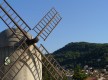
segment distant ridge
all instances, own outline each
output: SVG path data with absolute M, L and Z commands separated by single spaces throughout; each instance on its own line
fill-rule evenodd
M 108 43 L 97 43 L 81 42 L 72 42 L 66 45 L 62 48 L 58 50 L 53 53 L 54 56 L 60 64 L 66 68 L 73 68 L 77 65 L 79 65 L 83 67 L 85 65 L 87 65 L 91 67 L 98 68 L 104 68 L 108 63 Z

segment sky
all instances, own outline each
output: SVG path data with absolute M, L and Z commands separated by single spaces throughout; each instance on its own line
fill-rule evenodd
M 43 44 L 49 52 L 53 52 L 58 49 L 61 48 L 67 44 L 71 42 L 78 42 L 82 41 L 94 43 L 108 43 L 108 0 L 7 0 L 7 1 L 15 10 L 24 20 L 32 29 L 44 15 L 53 7 L 57 8 L 56 9 L 62 17 L 62 19 L 61 21 L 50 35 L 45 42 L 40 39 L 39 43 L 37 44 Z M 30 32 L 34 36 L 36 36 L 35 33 Z M 4 28 L 0 28 L 0 31 L 4 30 L 2 29 Z M 0 4 L 2 1 L 3 0 L 0 0 Z M 2 27 L 1 25 L 0 27 Z

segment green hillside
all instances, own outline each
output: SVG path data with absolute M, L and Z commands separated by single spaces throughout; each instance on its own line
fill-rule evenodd
M 75 65 L 79 65 L 83 67 L 85 65 L 86 65 L 96 68 L 104 68 L 107 64 L 108 66 L 108 45 L 106 42 L 105 44 L 95 43 L 81 42 L 77 42 L 73 43 L 73 42 L 68 44 L 62 48 L 58 50 L 53 53 L 54 56 L 61 65 L 65 68 L 71 69 L 75 67 L 77 66 Z

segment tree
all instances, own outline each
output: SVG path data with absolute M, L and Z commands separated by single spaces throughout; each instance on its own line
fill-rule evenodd
M 74 70 L 74 72 L 73 79 L 78 80 L 83 80 L 87 78 L 88 76 L 88 75 L 84 73 L 86 72 L 82 72 L 81 68 L 78 64 L 77 66 Z

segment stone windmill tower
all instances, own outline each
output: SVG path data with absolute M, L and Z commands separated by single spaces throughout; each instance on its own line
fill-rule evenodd
M 42 65 L 36 57 L 32 55 L 29 55 L 32 53 L 33 55 L 33 51 L 30 51 L 33 49 L 32 46 L 28 49 L 30 50 L 26 52 L 14 65 L 15 66 L 11 68 L 13 69 L 9 71 L 9 72 L 3 80 L 12 80 L 13 76 L 15 76 L 14 79 L 15 80 L 41 80 L 42 78 Z M 4 31 L 0 33 L 0 38 L 1 36 L 0 41 L 0 65 L 3 65 L 4 63 L 4 67 L 2 68 L 2 72 L 4 72 L 9 68 L 9 64 L 10 66 L 15 60 L 16 59 L 20 56 L 18 55 L 21 55 L 22 48 L 17 49 L 19 45 L 19 39 L 14 35 L 13 34 L 10 29 L 8 29 L 4 30 Z M 18 35 L 16 36 L 21 37 L 23 36 L 18 29 L 14 29 L 14 30 Z M 38 52 L 37 54 L 39 55 L 39 59 L 41 59 L 41 54 L 40 56 Z M 14 52 L 15 52 L 10 58 L 9 56 Z M 28 36 L 31 38 L 31 37 L 29 34 Z M 3 75 L 1 74 L 0 74 L 1 76 Z M 24 43 L 23 46 L 25 45 Z M 38 73 L 37 75 L 35 74 Z M 34 70 L 34 74 L 33 72 Z
M 44 47 L 42 44 L 40 47 L 36 46 L 36 44 L 39 40 L 39 38 L 41 38 L 45 41 L 49 35 L 61 20 L 61 18 L 58 12 L 53 8 L 41 19 L 33 29 L 30 28 L 27 24 L 15 11 L 8 3 L 6 0 L 4 0 L 2 4 L 0 6 L 0 18 L 5 24 L 8 28 L 0 33 L 0 80 L 44 80 L 42 77 L 42 67 L 44 67 L 50 74 L 55 80 L 63 80 L 65 75 L 65 71 L 57 62 L 49 53 Z M 32 37 L 29 33 L 30 30 L 32 30 L 36 32 L 36 36 L 37 37 L 33 38 Z

